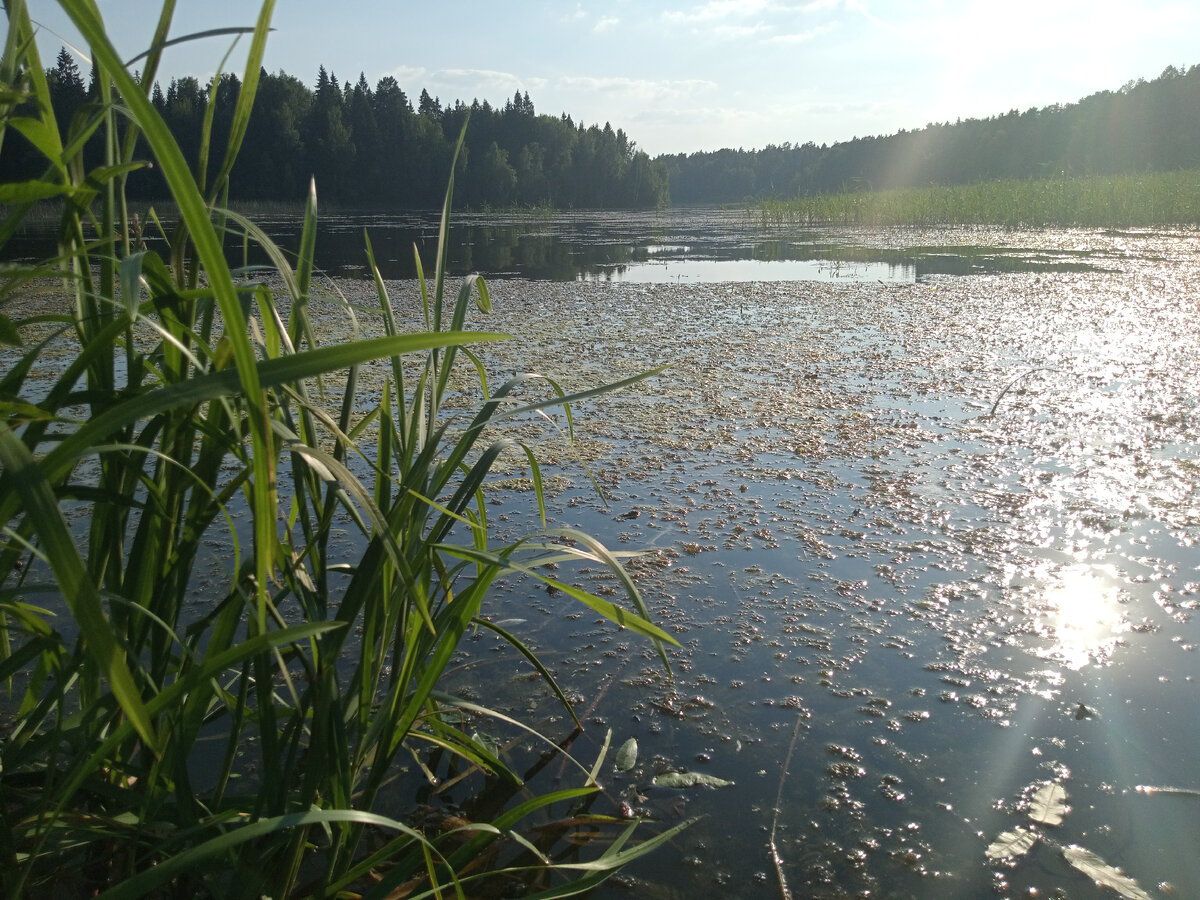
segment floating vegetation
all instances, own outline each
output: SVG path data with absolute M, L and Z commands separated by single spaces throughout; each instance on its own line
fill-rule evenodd
M 698 786 L 715 787 L 729 787 L 735 785 L 733 781 L 697 772 L 668 772 L 654 776 L 653 783 L 657 787 L 678 788 L 689 788 Z
M 638 752 L 595 806 L 611 816 L 700 821 L 636 875 L 638 890 L 713 896 L 766 876 L 802 897 L 877 892 L 965 896 L 1079 891 L 1082 877 L 1058 849 L 1072 839 L 1143 885 L 1169 881 L 1181 896 L 1200 895 L 1189 800 L 1133 789 L 1134 784 L 1188 785 L 1197 730 L 1190 713 L 1200 669 L 1197 479 L 1200 474 L 1200 314 L 1192 285 L 1200 283 L 1194 233 L 993 232 L 983 228 L 865 235 L 882 246 L 1000 246 L 1089 262 L 1089 269 L 930 276 L 916 283 L 581 284 L 494 282 L 492 327 L 521 335 L 521 344 L 482 355 L 491 381 L 553 358 L 565 362 L 549 375 L 566 390 L 671 362 L 655 381 L 581 404 L 572 445 L 560 437 L 564 425 L 536 417 L 495 426 L 540 451 L 544 483 L 566 472 L 546 501 L 549 519 L 596 533 L 637 555 L 626 564 L 656 623 L 679 640 L 670 683 L 643 646 L 600 628 L 591 614 L 561 614 L 566 597 L 513 577 L 500 585 L 493 615 L 538 654 L 582 715 L 578 747 L 596 753 L 608 727 Z M 468 644 L 446 690 L 508 686 L 510 705 L 535 721 L 563 714 L 553 693 L 532 690 L 503 641 L 483 632 Z M 516 536 L 528 529 L 525 455 L 497 460 L 508 482 L 487 495 L 491 525 Z M 737 781 L 719 790 L 650 789 L 647 780 L 688 768 Z M 618 584 L 598 567 L 572 572 L 577 584 L 602 596 Z M 1032 764 L 1026 789 L 1013 798 L 1003 775 Z M 505 759 L 536 761 L 536 753 L 508 739 Z M 344 280 L 342 292 L 369 302 L 367 286 Z M 1053 789 L 1070 781 L 1070 804 Z
M 614 759 L 615 769 L 619 772 L 626 772 L 633 768 L 637 765 L 638 749 L 638 744 L 637 739 L 631 737 L 625 741 L 619 749 Z
M 1009 859 L 1025 855 L 1038 841 L 1039 836 L 1037 832 L 1019 827 L 1014 830 L 1002 833 L 988 846 L 986 853 L 987 859 L 996 860 Z
M 1127 876 L 1118 868 L 1109 865 L 1094 853 L 1075 845 L 1062 848 L 1062 855 L 1072 866 L 1090 878 L 1099 886 L 1109 888 L 1127 900 L 1151 900 L 1151 895 L 1141 889 L 1134 879 Z
M 1039 788 L 1032 797 L 1028 817 L 1034 823 L 1052 826 L 1057 826 L 1061 824 L 1067 812 L 1066 800 L 1067 796 L 1065 789 L 1060 783 L 1050 783 Z

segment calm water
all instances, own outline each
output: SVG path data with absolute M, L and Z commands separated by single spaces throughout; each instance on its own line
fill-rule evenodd
M 908 283 L 941 274 L 963 275 L 996 272 L 1094 271 L 1107 265 L 1105 248 L 1011 242 L 1011 237 L 972 230 L 949 235 L 900 229 L 894 231 L 818 230 L 800 227 L 765 228 L 753 212 L 727 209 L 674 209 L 639 213 L 528 213 L 455 215 L 450 232 L 449 268 L 456 273 L 480 272 L 494 278 L 645 283 L 743 282 L 759 280 Z M 432 213 L 334 214 L 321 216 L 315 261 L 330 276 L 354 277 L 367 275 L 363 235 L 369 234 L 377 263 L 386 279 L 416 278 L 414 247 L 421 251 L 425 272 L 431 272 L 440 222 Z M 54 229 L 45 226 L 30 228 L 14 237 L 4 248 L 5 259 L 38 258 L 54 254 Z M 296 215 L 256 216 L 258 224 L 287 251 L 299 246 L 300 224 Z M 269 258 L 252 247 L 246 256 L 240 238 L 228 239 L 230 263 L 266 264 Z M 148 229 L 149 245 L 157 243 Z
M 452 269 L 487 273 L 496 312 L 471 324 L 521 338 L 485 357 L 493 375 L 542 371 L 575 390 L 672 362 L 655 380 L 579 408 L 576 445 L 568 450 L 556 425 L 529 423 L 519 433 L 561 469 L 548 502 L 552 524 L 586 528 L 613 549 L 647 551 L 629 565 L 657 621 L 680 641 L 669 679 L 645 642 L 618 631 L 563 597 L 517 580 L 502 585 L 488 614 L 539 650 L 586 724 L 569 750 L 589 766 L 612 731 L 601 796 L 587 811 L 617 815 L 631 810 L 664 825 L 701 816 L 682 836 L 593 897 L 780 897 L 779 871 L 795 897 L 1097 897 L 1096 876 L 1131 896 L 1200 897 L 1200 775 L 1196 774 L 1200 569 L 1200 236 L 1193 232 L 763 231 L 741 211 L 672 212 L 633 216 L 467 218 L 456 232 Z M 366 223 L 398 309 L 417 309 L 405 259 L 435 237 L 428 219 L 331 220 L 318 259 L 350 301 L 373 302 L 358 256 Z M 482 633 L 467 640 L 446 689 L 518 713 L 558 741 L 571 733 L 562 710 L 514 653 Z M 557 762 L 537 767 L 542 746 L 497 724 L 478 721 L 534 792 L 578 785 L 578 771 Z M 518 537 L 536 526 L 520 460 L 511 460 L 490 498 L 497 539 Z M 423 811 L 485 816 L 480 781 L 467 780 L 422 795 Z M 1037 835 L 1032 850 L 1008 859 L 988 859 L 989 848 L 1019 828 Z M 654 785 L 658 774 L 697 771 L 734 784 L 682 789 Z M 558 574 L 619 598 L 615 583 L 592 570 Z M 631 736 L 640 745 L 636 766 L 616 773 L 611 754 Z M 1066 790 L 1062 823 L 1046 823 L 1046 785 Z M 1088 875 L 1067 862 L 1073 844 L 1096 856 Z M 341 321 L 332 300 L 325 311 L 329 340 Z M 397 812 L 412 811 L 408 786 L 396 793 Z M 608 498 L 601 504 L 585 472 L 590 470 Z M 773 830 L 780 869 L 767 851 Z M 286 245 L 289 225 L 272 226 Z
M 679 279 L 639 277 L 637 265 L 608 280 L 492 280 L 496 314 L 474 324 L 518 333 L 521 347 L 489 358 L 497 373 L 535 369 L 577 388 L 671 361 L 664 376 L 583 409 L 577 449 L 609 496 L 604 507 L 570 453 L 559 456 L 571 478 L 550 501 L 554 523 L 587 528 L 615 549 L 650 551 L 630 565 L 657 619 L 682 642 L 668 680 L 645 645 L 527 583 L 505 584 L 490 614 L 539 648 L 584 716 L 586 730 L 570 749 L 589 764 L 613 731 L 603 795 L 591 812 L 635 811 L 665 824 L 698 815 L 701 822 L 599 897 L 780 896 L 767 844 L 773 826 L 783 874 L 795 896 L 1095 896 L 1092 876 L 1106 878 L 1132 896 L 1200 896 L 1200 796 L 1144 788 L 1200 789 L 1195 759 L 1200 536 L 1200 311 L 1196 234 L 994 233 L 967 231 L 826 234 L 813 244 L 850 247 L 863 266 L 936 258 L 940 267 L 888 279 L 803 275 L 773 259 L 727 280 L 719 258 Z M 532 687 L 522 663 L 487 636 L 476 636 L 459 659 L 451 688 L 488 702 L 509 702 L 559 739 L 568 732 L 553 697 Z M 493 492 L 497 529 L 512 538 L 533 527 L 516 462 L 511 489 Z M 1019 828 L 1036 833 L 1037 843 L 1021 857 L 990 861 L 987 848 Z M 521 772 L 543 748 L 484 722 Z M 654 786 L 656 774 L 698 771 L 735 784 L 681 789 Z M 1066 817 L 1050 826 L 1034 796 L 1048 784 L 1065 788 Z M 574 784 L 572 770 L 550 766 L 530 778 L 532 790 Z M 610 753 L 632 736 L 640 743 L 637 767 L 616 773 Z M 432 797 L 449 811 L 477 811 L 462 785 Z M 1090 876 L 1070 866 L 1062 849 L 1076 845 L 1095 855 Z M 559 455 L 559 435 L 531 428 L 521 436 Z M 605 593 L 616 586 L 585 571 L 577 579 Z

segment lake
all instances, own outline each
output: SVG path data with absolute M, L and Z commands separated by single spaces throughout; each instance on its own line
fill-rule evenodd
M 1200 234 L 1194 231 L 768 230 L 740 209 L 636 214 L 461 216 L 451 269 L 487 276 L 495 312 L 468 322 L 520 338 L 483 356 L 492 377 L 537 370 L 576 390 L 670 363 L 664 374 L 576 409 L 574 445 L 563 440 L 563 420 L 521 423 L 518 434 L 546 455 L 551 524 L 586 529 L 614 549 L 646 551 L 628 565 L 657 622 L 679 639 L 669 678 L 648 643 L 618 631 L 569 599 L 515 579 L 502 584 L 486 614 L 535 647 L 573 701 L 585 727 L 569 750 L 588 766 L 609 742 L 593 813 L 644 816 L 666 826 L 699 815 L 697 824 L 591 896 L 669 898 L 783 896 L 782 880 L 795 897 L 1096 896 L 1098 878 L 1121 896 L 1200 896 L 1200 775 L 1196 774 L 1200 567 Z M 424 217 L 330 217 L 317 247 L 327 290 L 370 308 L 374 291 L 361 266 L 361 233 L 367 226 L 398 312 L 418 310 L 409 249 L 436 241 L 436 224 Z M 446 689 L 517 713 L 557 741 L 570 735 L 569 719 L 512 650 L 484 632 L 467 637 Z M 580 777 L 524 734 L 478 720 L 533 793 L 578 785 Z M 497 539 L 516 538 L 537 526 L 528 474 L 514 458 L 488 496 Z M 478 779 L 424 789 L 421 814 L 482 814 Z M 656 777 L 693 772 L 732 784 L 665 787 Z M 585 571 L 558 575 L 618 596 L 613 580 Z M 594 854 L 584 826 L 554 846 Z M 334 300 L 315 306 L 336 340 L 341 320 Z M 614 752 L 634 737 L 636 764 L 617 772 Z M 287 244 L 295 231 L 284 219 L 269 226 Z M 396 812 L 412 812 L 408 790 L 395 792 Z
M 780 873 L 796 897 L 1093 896 L 1095 878 L 1128 896 L 1200 896 L 1200 778 L 1194 771 L 1200 599 L 1200 297 L 1196 232 L 990 231 L 985 229 L 767 232 L 741 211 L 553 218 L 532 225 L 468 223 L 471 251 L 455 265 L 492 260 L 492 228 L 513 230 L 489 276 L 495 313 L 472 324 L 519 335 L 513 347 L 486 356 L 495 374 L 542 371 L 574 390 L 670 362 L 662 376 L 577 409 L 577 445 L 568 451 L 555 428 L 522 428 L 570 476 L 552 482 L 551 522 L 586 529 L 615 549 L 648 551 L 629 565 L 657 621 L 681 641 L 668 678 L 645 642 L 625 636 L 565 599 L 525 583 L 505 583 L 488 613 L 538 649 L 576 705 L 587 728 L 570 750 L 589 765 L 612 732 L 597 813 L 637 813 L 668 825 L 698 815 L 700 822 L 595 896 L 682 897 L 781 896 Z M 524 662 L 481 633 L 466 642 L 449 687 L 465 696 L 511 707 L 558 739 L 566 735 L 563 712 L 549 692 L 532 688 Z M 516 461 L 491 497 L 498 534 L 514 538 L 534 527 L 527 475 Z M 541 746 L 498 728 L 494 736 L 517 772 L 533 766 L 532 791 L 575 784 L 561 767 L 535 768 Z M 459 786 L 425 797 L 449 813 L 472 812 L 470 792 Z M 696 771 L 731 786 L 662 787 L 656 775 Z M 370 285 L 343 267 L 335 284 L 369 305 Z M 612 754 L 631 737 L 639 742 L 636 766 L 617 773 Z M 392 283 L 393 302 L 413 304 L 414 284 Z M 578 580 L 605 594 L 616 585 L 585 571 Z

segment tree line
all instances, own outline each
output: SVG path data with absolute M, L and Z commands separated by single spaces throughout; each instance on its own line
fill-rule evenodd
M 439 207 L 462 125 L 470 119 L 456 173 L 456 199 L 472 207 L 649 208 L 675 204 L 716 204 L 929 185 L 956 185 L 996 179 L 1200 169 L 1200 64 L 1185 70 L 1170 66 L 1156 79 L 1131 82 L 1116 91 L 1101 91 L 1075 103 L 965 120 L 819 146 L 812 142 L 648 157 L 620 128 L 577 125 L 570 116 L 537 114 L 528 93 L 517 93 L 500 108 L 478 101 L 445 105 L 422 89 L 415 106 L 394 78 L 386 75 L 372 87 L 362 74 L 353 85 L 320 67 L 314 89 L 285 72 L 261 74 L 255 110 L 230 182 L 233 200 L 297 200 L 315 176 L 322 201 L 349 206 Z M 151 88 L 152 101 L 196 167 L 209 97 L 213 99 L 212 146 L 223 146 L 240 83 L 229 73 L 212 85 L 187 76 Z M 95 84 L 87 84 L 65 48 L 46 74 L 62 132 L 85 121 L 97 95 Z M 36 177 L 37 152 L 17 137 L 0 147 L 0 165 L 7 178 Z M 127 194 L 137 200 L 165 196 L 159 176 L 150 167 L 130 175 Z M 101 158 L 102 148 L 93 140 L 93 162 Z
M 1116 91 L 1100 91 L 1075 103 L 1009 112 L 988 118 L 932 124 L 886 136 L 856 138 L 829 146 L 812 143 L 773 145 L 760 150 L 732 149 L 657 157 L 668 168 L 671 201 L 681 204 L 707 204 L 801 197 L 852 191 L 966 184 L 1005 178 L 1040 178 L 1063 175 L 1107 175 L 1200 168 L 1200 64 L 1185 70 L 1169 65 L 1157 79 L 1132 81 Z
M 501 108 L 477 101 L 446 106 L 423 90 L 415 107 L 394 77 L 384 76 L 372 87 L 364 77 L 342 83 L 321 65 L 314 90 L 292 75 L 262 71 L 250 124 L 229 182 L 233 200 L 297 200 L 306 194 L 310 177 L 315 178 L 322 201 L 346 206 L 440 207 L 463 123 L 471 119 L 455 173 L 457 201 L 473 206 L 548 206 L 562 208 L 653 208 L 669 202 L 665 167 L 637 148 L 622 129 L 574 122 L 570 115 L 538 115 L 528 94 L 519 92 Z M 212 98 L 211 146 L 222 147 L 229 133 L 240 82 L 236 75 L 226 74 L 204 86 L 194 77 L 173 78 L 164 91 L 156 82 L 150 99 L 197 170 L 207 107 Z M 66 135 L 73 121 L 82 128 L 99 95 L 93 78 L 88 85 L 65 47 L 46 74 L 60 130 Z M 7 178 L 39 176 L 37 151 L 15 139 L 0 147 L 0 163 Z M 154 199 L 168 195 L 159 175 L 150 166 L 130 174 L 126 193 L 133 199 Z M 94 139 L 86 150 L 93 163 L 102 159 L 103 147 Z M 211 175 L 221 163 L 215 153 L 207 162 Z

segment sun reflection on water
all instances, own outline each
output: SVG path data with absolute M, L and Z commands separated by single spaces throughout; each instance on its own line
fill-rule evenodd
M 1070 669 L 1079 670 L 1091 664 L 1102 664 L 1109 659 L 1130 626 L 1122 611 L 1122 596 L 1114 567 L 1080 564 L 1063 568 L 1053 575 L 1042 598 L 1037 630 L 1052 643 L 1038 651 L 1039 656 L 1056 660 Z

